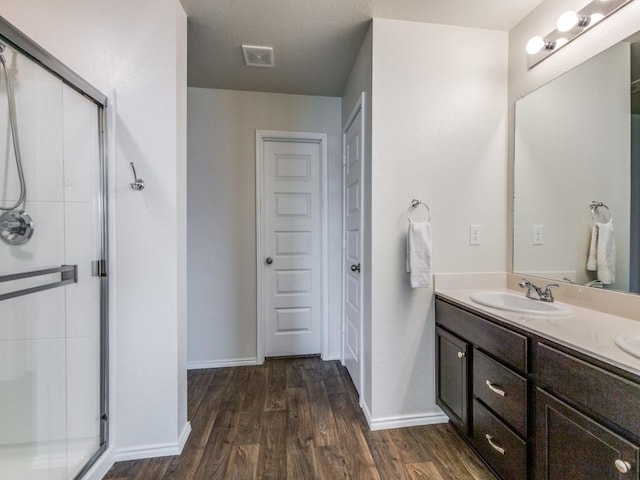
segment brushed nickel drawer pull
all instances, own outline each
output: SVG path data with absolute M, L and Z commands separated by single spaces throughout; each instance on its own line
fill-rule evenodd
M 491 381 L 487 380 L 486 379 L 486 384 L 491 391 L 503 397 L 506 396 L 506 392 L 494 386 Z
M 615 460 L 615 466 L 618 471 L 623 474 L 628 473 L 631 469 L 631 464 L 628 462 L 620 459 L 616 459 L 618 460 Z
M 485 434 L 485 437 L 488 442 L 492 448 L 502 455 L 506 454 L 505 453 L 505 449 L 501 447 L 494 443 L 493 439 L 489 434 Z
M 458 358 L 461 359 L 465 357 L 467 355 L 463 352 L 459 351 L 457 354 Z

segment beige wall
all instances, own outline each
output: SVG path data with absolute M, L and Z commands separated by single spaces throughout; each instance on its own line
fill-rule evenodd
M 329 247 L 329 357 L 336 358 L 340 356 L 341 298 L 341 233 L 342 169 L 341 99 L 337 98 L 194 88 L 188 88 L 188 95 L 188 283 L 189 324 L 188 329 L 188 360 L 191 367 L 217 366 L 227 363 L 256 362 L 256 295 L 255 129 L 328 133 Z

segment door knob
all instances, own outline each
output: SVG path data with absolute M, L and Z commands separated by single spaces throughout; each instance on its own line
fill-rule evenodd
M 350 268 L 351 268 L 351 271 L 356 272 L 360 272 L 360 264 L 352 264 Z
M 268 263 L 269 265 L 273 263 L 273 261 L 272 257 L 267 257 L 265 261 L 267 265 Z

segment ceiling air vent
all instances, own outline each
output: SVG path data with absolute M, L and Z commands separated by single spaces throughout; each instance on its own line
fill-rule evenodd
M 272 47 L 256 46 L 242 45 L 245 62 L 248 67 L 259 67 L 274 68 L 274 53 Z

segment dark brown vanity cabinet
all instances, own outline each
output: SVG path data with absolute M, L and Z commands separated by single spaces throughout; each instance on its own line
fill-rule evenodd
M 437 339 L 436 343 L 437 355 L 437 378 L 436 393 L 438 405 L 446 412 L 454 426 L 465 436 L 468 432 L 468 343 L 438 327 L 436 333 Z
M 637 465 L 638 447 L 567 404 L 539 389 L 536 394 L 537 398 L 537 443 L 536 480 L 587 479 L 609 480 L 638 479 Z
M 638 468 L 640 421 L 640 385 L 555 347 L 539 340 L 536 347 L 537 373 L 536 404 L 536 480 L 557 480 L 571 478 L 617 479 L 640 479 Z
M 525 480 L 527 473 L 527 382 L 526 378 L 528 338 L 441 300 L 436 300 L 437 344 L 437 403 L 449 416 L 453 425 L 462 433 L 494 471 L 505 480 Z M 452 417 L 452 405 L 460 406 Z
M 466 310 L 464 305 L 458 305 L 436 297 L 437 353 L 437 403 L 447 414 L 454 425 L 498 476 L 505 480 L 639 480 L 640 430 L 640 379 L 631 374 L 534 334 L 514 327 L 487 314 Z

